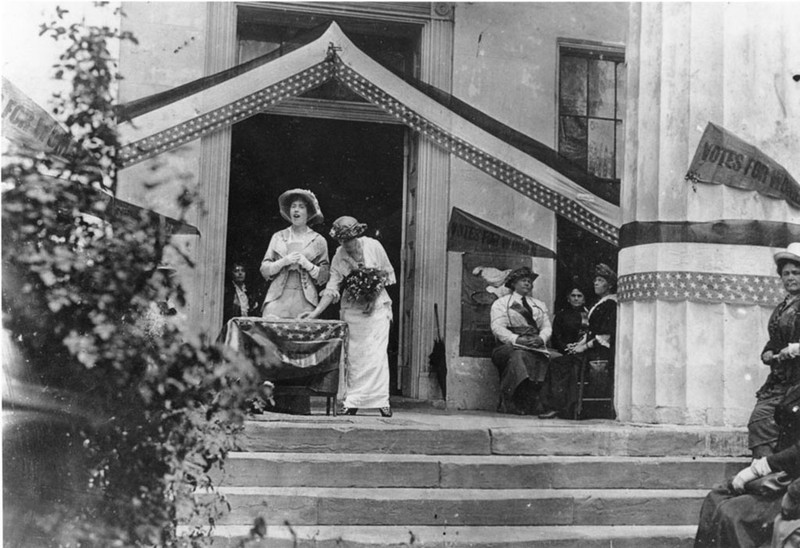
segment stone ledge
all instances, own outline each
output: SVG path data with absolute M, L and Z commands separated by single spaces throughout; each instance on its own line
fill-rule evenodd
M 267 538 L 246 545 L 253 548 L 367 548 L 411 546 L 422 548 L 441 548 L 444 544 L 450 548 L 552 548 L 679 548 L 691 548 L 696 530 L 696 526 L 535 526 L 529 527 L 511 526 L 491 527 L 402 525 L 398 526 L 293 526 L 278 525 L 268 527 Z M 223 526 L 215 527 L 213 534 L 213 548 L 236 548 L 249 532 L 249 526 Z
M 231 512 L 220 517 L 217 523 L 230 525 L 251 523 L 257 517 L 263 517 L 270 524 L 290 523 L 301 525 L 487 525 L 694 525 L 707 490 L 613 490 L 565 489 L 561 490 L 513 489 L 496 490 L 476 489 L 418 489 L 276 488 L 231 487 L 219 489 L 233 508 Z

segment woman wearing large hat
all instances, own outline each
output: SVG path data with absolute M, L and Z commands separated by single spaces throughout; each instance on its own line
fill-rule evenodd
M 755 458 L 772 454 L 779 440 L 779 428 L 774 419 L 774 410 L 789 388 L 800 382 L 800 329 L 800 241 L 789 245 L 786 250 L 774 254 L 775 264 L 787 294 L 785 298 L 774 310 L 768 322 L 768 331 L 769 339 L 762 351 L 760 358 L 763 364 L 770 367 L 770 373 L 765 382 L 756 394 L 757 402 L 751 415 L 748 426 L 748 444 Z
M 368 226 L 349 216 L 342 216 L 334 222 L 329 234 L 341 244 L 335 253 L 331 263 L 331 276 L 314 311 L 304 313 L 302 317 L 317 318 L 330 303 L 341 300 L 340 316 L 349 326 L 348 347 L 349 368 L 346 375 L 343 414 L 355 415 L 360 408 L 377 408 L 384 417 L 392 417 L 389 399 L 389 371 L 387 351 L 390 325 L 392 318 L 391 299 L 384 287 L 396 283 L 395 272 L 382 245 L 377 240 L 363 235 Z
M 546 346 L 552 331 L 549 315 L 545 303 L 530 296 L 537 274 L 527 266 L 512 271 L 504 284 L 513 292 L 494 301 L 490 310 L 491 318 L 490 327 L 498 343 L 493 350 L 491 358 L 499 373 L 501 394 L 498 411 L 511 414 L 536 414 L 539 405 L 538 395 L 547 372 L 549 356 Z
M 549 419 L 558 416 L 565 418 L 616 418 L 612 404 L 614 355 L 616 333 L 617 301 L 615 292 L 617 283 L 616 273 L 607 265 L 601 263 L 595 266 L 593 285 L 597 300 L 588 313 L 588 332 L 577 342 L 566 346 L 566 354 L 551 361 L 550 368 L 542 395 L 542 401 L 547 410 L 539 417 Z M 596 410 L 587 410 L 576 417 L 579 400 L 578 385 L 582 370 L 587 381 L 586 388 L 592 392 L 593 399 L 604 400 Z
M 749 442 L 754 458 L 750 465 L 742 470 L 730 481 L 713 489 L 707 496 L 701 509 L 698 529 L 695 539 L 695 548 L 734 548 L 771 545 L 776 546 L 796 546 L 785 538 L 794 534 L 798 526 L 797 518 L 798 480 L 800 476 L 800 364 L 800 242 L 796 242 L 774 255 L 774 261 L 787 295 L 775 309 L 768 322 L 769 340 L 762 351 L 760 358 L 771 370 L 767 380 L 757 393 L 757 402 L 748 426 Z M 778 525 L 773 537 L 773 524 Z M 775 520 L 780 515 L 786 520 Z
M 309 227 L 309 224 L 323 221 L 323 217 L 317 198 L 311 191 L 303 189 L 291 189 L 281 194 L 278 200 L 281 214 L 291 225 L 274 234 L 271 239 L 259 271 L 267 281 L 271 281 L 262 309 L 262 316 L 266 318 L 281 318 L 296 319 L 301 313 L 313 310 L 319 301 L 316 285 L 324 285 L 329 279 L 329 262 L 327 241 L 324 237 Z

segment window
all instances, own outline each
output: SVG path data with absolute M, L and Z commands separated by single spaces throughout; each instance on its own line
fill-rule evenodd
M 624 50 L 617 48 L 559 41 L 558 152 L 599 179 L 620 182 L 623 170 L 624 140 L 625 78 Z

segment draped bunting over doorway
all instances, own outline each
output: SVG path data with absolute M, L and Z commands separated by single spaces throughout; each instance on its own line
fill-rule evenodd
M 281 101 L 298 96 L 332 79 L 336 79 L 357 94 L 441 147 L 524 195 L 581 227 L 616 245 L 619 237 L 620 215 L 619 207 L 596 196 L 574 181 L 574 172 L 553 151 L 529 139 L 535 146 L 527 147 L 511 144 L 500 133 L 450 107 L 438 96 L 447 94 L 424 85 L 413 85 L 376 62 L 356 47 L 334 22 L 327 30 L 311 42 L 280 57 L 266 59 L 261 64 L 257 60 L 183 86 L 183 92 L 168 92 L 138 101 L 135 108 L 128 111 L 130 118 L 119 125 L 124 145 L 120 153 L 120 160 L 125 168 L 262 112 Z M 493 127 L 506 128 L 498 122 Z

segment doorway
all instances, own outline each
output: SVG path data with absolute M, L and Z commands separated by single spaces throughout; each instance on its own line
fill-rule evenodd
M 304 188 L 315 192 L 325 218 L 324 223 L 311 227 L 327 238 L 331 259 L 339 244 L 327 235 L 333 221 L 340 216 L 349 215 L 368 225 L 367 235 L 380 241 L 385 249 L 400 283 L 403 218 L 404 150 L 405 127 L 398 125 L 261 114 L 235 124 L 232 131 L 226 255 L 226 273 L 235 261 L 246 265 L 248 282 L 265 294 L 267 283 L 259 273 L 259 267 L 272 235 L 290 224 L 280 216 L 277 199 L 283 191 L 293 188 Z M 392 301 L 394 320 L 390 329 L 389 360 L 392 395 L 397 391 L 400 292 L 399 283 L 387 288 Z M 328 319 L 338 319 L 338 306 L 331 305 L 322 317 Z

